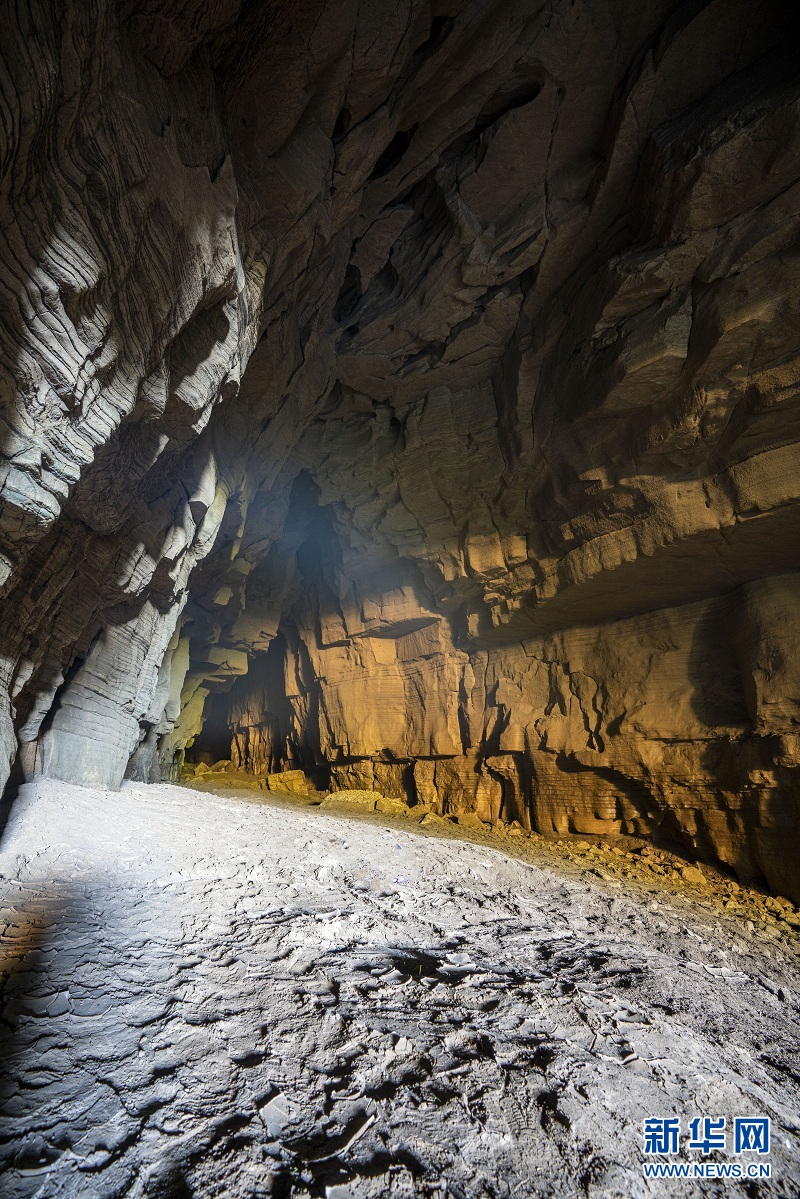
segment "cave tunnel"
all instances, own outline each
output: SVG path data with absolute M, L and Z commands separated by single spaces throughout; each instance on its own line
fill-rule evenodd
M 185 759 L 190 766 L 199 763 L 210 765 L 222 760 L 230 761 L 232 733 L 230 721 L 232 698 L 229 693 L 217 693 L 209 696 L 204 706 L 202 729 L 186 752 Z
M 6 12 L 0 55 L 0 282 L 0 766 L 1 1175 L 3 1199 L 318 1199 L 618 1199 L 739 1193 L 758 1199 L 800 1196 L 800 670 L 796 648 L 800 616 L 800 81 L 797 5 L 781 0 L 478 0 L 338 1 L 20 0 Z

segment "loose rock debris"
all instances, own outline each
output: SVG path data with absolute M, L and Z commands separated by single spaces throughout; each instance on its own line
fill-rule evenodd
M 126 785 L 121 795 L 41 782 L 23 787 L 2 841 L 2 1141 L 3 1195 L 22 1197 L 345 1196 L 616 1196 L 732 1194 L 733 1183 L 650 1181 L 642 1176 L 642 1121 L 646 1116 L 769 1115 L 773 1122 L 772 1180 L 743 1184 L 747 1196 L 789 1196 L 800 1192 L 797 916 L 793 906 L 671 863 L 667 854 L 514 838 L 512 859 L 493 844 L 442 837 L 386 815 L 343 816 L 269 798 L 204 794 L 173 786 Z

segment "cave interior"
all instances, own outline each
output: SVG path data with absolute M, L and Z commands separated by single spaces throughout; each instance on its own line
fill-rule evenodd
M 311 792 L 366 791 L 435 812 L 553 836 L 644 837 L 798 899 L 798 763 L 800 759 L 798 369 L 800 139 L 795 5 L 780 2 L 561 0 L 412 0 L 404 18 L 388 4 L 144 4 L 98 0 L 65 8 L 29 0 L 8 31 L 3 97 L 7 131 L 0 266 L 4 277 L 0 729 L 3 775 L 118 789 L 124 781 L 190 781 L 217 763 L 261 779 L 301 771 Z
M 0 39 L 0 1190 L 13 1199 L 654 1199 L 672 1195 L 800 1196 L 800 44 L 797 0 L 17 0 L 3 6 Z M 673 1184 L 647 1172 L 659 1163 L 696 1170 Z

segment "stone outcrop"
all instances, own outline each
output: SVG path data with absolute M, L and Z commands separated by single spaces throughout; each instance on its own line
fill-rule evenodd
M 4 38 L 2 240 L 3 512 L 2 745 L 14 770 L 118 788 L 122 777 L 178 779 L 183 760 L 204 750 L 256 775 L 301 769 L 318 790 L 363 791 L 544 832 L 648 835 L 799 897 L 800 631 L 800 336 L 800 87 L 792 6 L 725 0 L 616 4 L 609 0 L 450 2 L 173 5 L 133 0 L 55 6 L 29 0 Z

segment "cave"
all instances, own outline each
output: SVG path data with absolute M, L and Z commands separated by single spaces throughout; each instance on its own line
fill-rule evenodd
M 615 1197 L 731 1193 L 780 1199 L 800 1193 L 800 449 L 800 21 L 791 0 L 159 0 L 19 0 L 6 11 L 0 55 L 0 460 L 0 939 L 0 1172 L 8 1199 L 142 1199 Z

